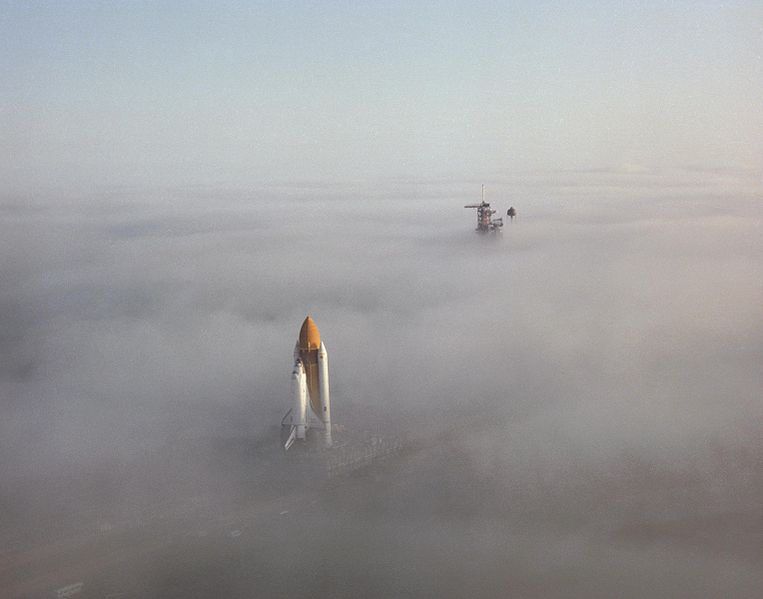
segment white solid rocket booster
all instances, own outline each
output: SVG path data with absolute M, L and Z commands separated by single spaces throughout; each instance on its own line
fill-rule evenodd
M 291 432 L 284 446 L 287 451 L 295 439 L 306 439 L 307 431 L 310 427 L 310 412 L 314 413 L 322 424 L 324 432 L 324 444 L 330 447 L 332 443 L 330 409 L 329 375 L 328 368 L 328 355 L 325 345 L 321 341 L 318 329 L 311 317 L 307 316 L 301 328 L 294 352 L 295 365 L 292 374 L 292 387 L 293 403 L 291 411 Z
M 328 356 L 325 344 L 321 342 L 318 355 L 320 394 L 321 419 L 324 427 L 324 437 L 326 446 L 332 446 L 330 407 L 329 375 L 328 366 Z

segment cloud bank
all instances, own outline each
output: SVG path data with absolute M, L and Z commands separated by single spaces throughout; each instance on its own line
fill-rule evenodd
M 422 448 L 374 480 L 355 479 L 328 496 L 299 547 L 283 530 L 265 530 L 269 551 L 243 550 L 262 590 L 305 597 L 321 588 L 338 596 L 416 596 L 434 591 L 446 596 L 634 597 L 721 596 L 753 597 L 762 584 L 760 551 L 763 445 L 761 438 L 763 250 L 760 173 L 744 171 L 652 171 L 632 167 L 595 172 L 494 173 L 487 196 L 503 212 L 513 204 L 519 215 L 499 239 L 479 238 L 472 230 L 472 214 L 461 207 L 478 197 L 479 182 L 389 179 L 380 184 L 288 182 L 247 189 L 110 190 L 84 196 L 6 196 L 0 205 L 0 398 L 0 449 L 5 502 L 22 521 L 51 507 L 41 498 L 25 511 L 25 496 L 8 488 L 69 474 L 100 488 L 91 473 L 164 453 L 179 439 L 197 443 L 203 457 L 209 438 L 266 440 L 286 408 L 291 350 L 302 318 L 312 313 L 330 350 L 335 420 L 361 427 L 360 414 L 393 432 L 412 436 Z M 229 594 L 246 596 L 254 574 L 227 574 Z M 103 501 L 115 512 L 125 510 L 119 481 Z M 297 562 L 305 574 L 284 583 L 285 565 Z M 203 461 L 191 467 L 199 481 L 212 476 Z M 148 501 L 159 492 L 148 486 L 134 494 Z M 172 595 L 154 578 L 151 593 Z

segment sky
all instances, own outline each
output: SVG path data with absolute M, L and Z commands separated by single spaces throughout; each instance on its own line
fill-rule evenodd
M 487 175 L 536 169 L 720 167 L 758 168 L 763 161 L 763 117 L 758 102 L 763 93 L 763 10 L 758 2 L 537 3 L 533 2 L 395 3 L 305 2 L 285 3 L 166 3 L 6 2 L 0 3 L 0 151 L 5 157 L 0 172 L 7 190 L 115 185 L 214 184 L 243 185 L 266 180 L 374 180 L 400 176 Z

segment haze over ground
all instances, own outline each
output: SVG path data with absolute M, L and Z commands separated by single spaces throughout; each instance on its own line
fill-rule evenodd
M 478 191 L 477 184 L 397 184 L 388 189 L 331 187 L 163 192 L 160 200 L 141 194 L 4 206 L 2 240 L 7 286 L 3 292 L 2 455 L 7 530 L 21 523 L 29 536 L 46 538 L 35 526 L 52 510 L 64 521 L 84 508 L 57 496 L 67 473 L 87 490 L 86 513 L 133 526 L 137 505 L 185 503 L 223 476 L 217 498 L 243 494 L 259 458 L 207 466 L 210 439 L 265 439 L 287 406 L 291 349 L 304 313 L 314 314 L 331 353 L 335 420 L 340 423 L 365 405 L 386 420 L 389 433 L 425 438 L 425 449 L 368 482 L 351 481 L 295 531 L 286 525 L 252 535 L 244 565 L 210 578 L 238 597 L 255 587 L 305 595 L 332 588 L 339 595 L 408 596 L 434 589 L 445 594 L 495 596 L 512 589 L 527 596 L 641 596 L 648 575 L 650 596 L 754 596 L 760 587 L 761 409 L 761 207 L 756 177 L 743 174 L 671 173 L 667 175 L 555 174 L 492 183 L 493 199 L 523 196 L 522 211 L 500 240 L 479 238 L 461 202 Z M 170 460 L 141 485 L 106 474 L 163 456 Z M 173 596 L 152 568 L 134 574 L 159 596 Z M 50 479 L 51 495 L 19 496 L 18 488 L 37 488 Z M 166 498 L 176 479 L 193 481 L 187 494 Z M 193 461 L 172 449 L 197 439 Z M 304 576 L 290 576 L 290 563 L 304 565 Z M 198 566 L 220 559 L 213 551 Z
M 287 519 L 266 508 L 233 549 L 229 539 L 180 550 L 125 574 L 147 596 L 328 596 L 757 597 L 763 585 L 763 404 L 763 317 L 763 219 L 760 7 L 754 4 L 541 7 L 492 5 L 370 9 L 341 6 L 191 8 L 4 3 L 0 148 L 11 158 L 0 165 L 0 500 L 6 548 L 62 541 L 72 530 L 94 535 L 98 526 L 136 527 L 149 506 L 182 510 L 190 499 L 212 494 L 221 513 L 252 492 L 259 451 L 221 463 L 217 441 L 265 443 L 287 407 L 292 345 L 305 314 L 312 313 L 330 350 L 334 418 L 338 423 L 367 409 L 394 434 L 412 434 L 421 449 L 378 471 L 305 496 Z M 478 200 L 481 182 L 495 206 L 520 213 L 499 240 L 476 236 L 466 204 Z

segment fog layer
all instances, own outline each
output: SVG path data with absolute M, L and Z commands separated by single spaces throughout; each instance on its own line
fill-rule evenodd
M 461 206 L 479 199 L 479 182 L 398 180 L 374 184 L 288 184 L 242 189 L 111 190 L 79 195 L 5 196 L 0 204 L 0 499 L 7 510 L 2 532 L 16 547 L 57 538 L 54 528 L 76 511 L 132 526 L 135 504 L 165 502 L 170 512 L 185 499 L 165 489 L 162 476 L 193 472 L 194 485 L 218 486 L 220 496 L 241 497 L 243 485 L 271 485 L 245 475 L 259 460 L 257 450 L 228 462 L 212 449 L 211 439 L 268 443 L 288 404 L 292 345 L 305 314 L 312 314 L 330 351 L 334 420 L 349 427 L 372 426 L 411 439 L 412 450 L 373 474 L 332 484 L 294 520 L 264 509 L 258 536 L 237 546 L 234 560 L 202 579 L 183 578 L 170 584 L 147 565 L 137 573 L 147 595 L 313 596 L 653 597 L 755 597 L 763 585 L 763 403 L 763 317 L 763 212 L 759 172 L 555 172 L 493 177 L 486 198 L 503 213 L 513 204 L 519 215 L 496 240 L 473 233 L 474 214 Z M 179 441 L 194 448 L 192 457 L 176 456 L 137 486 L 113 474 L 171 454 Z M 212 563 L 231 548 L 201 548 L 194 560 Z M 58 494 L 63 480 L 85 492 Z

